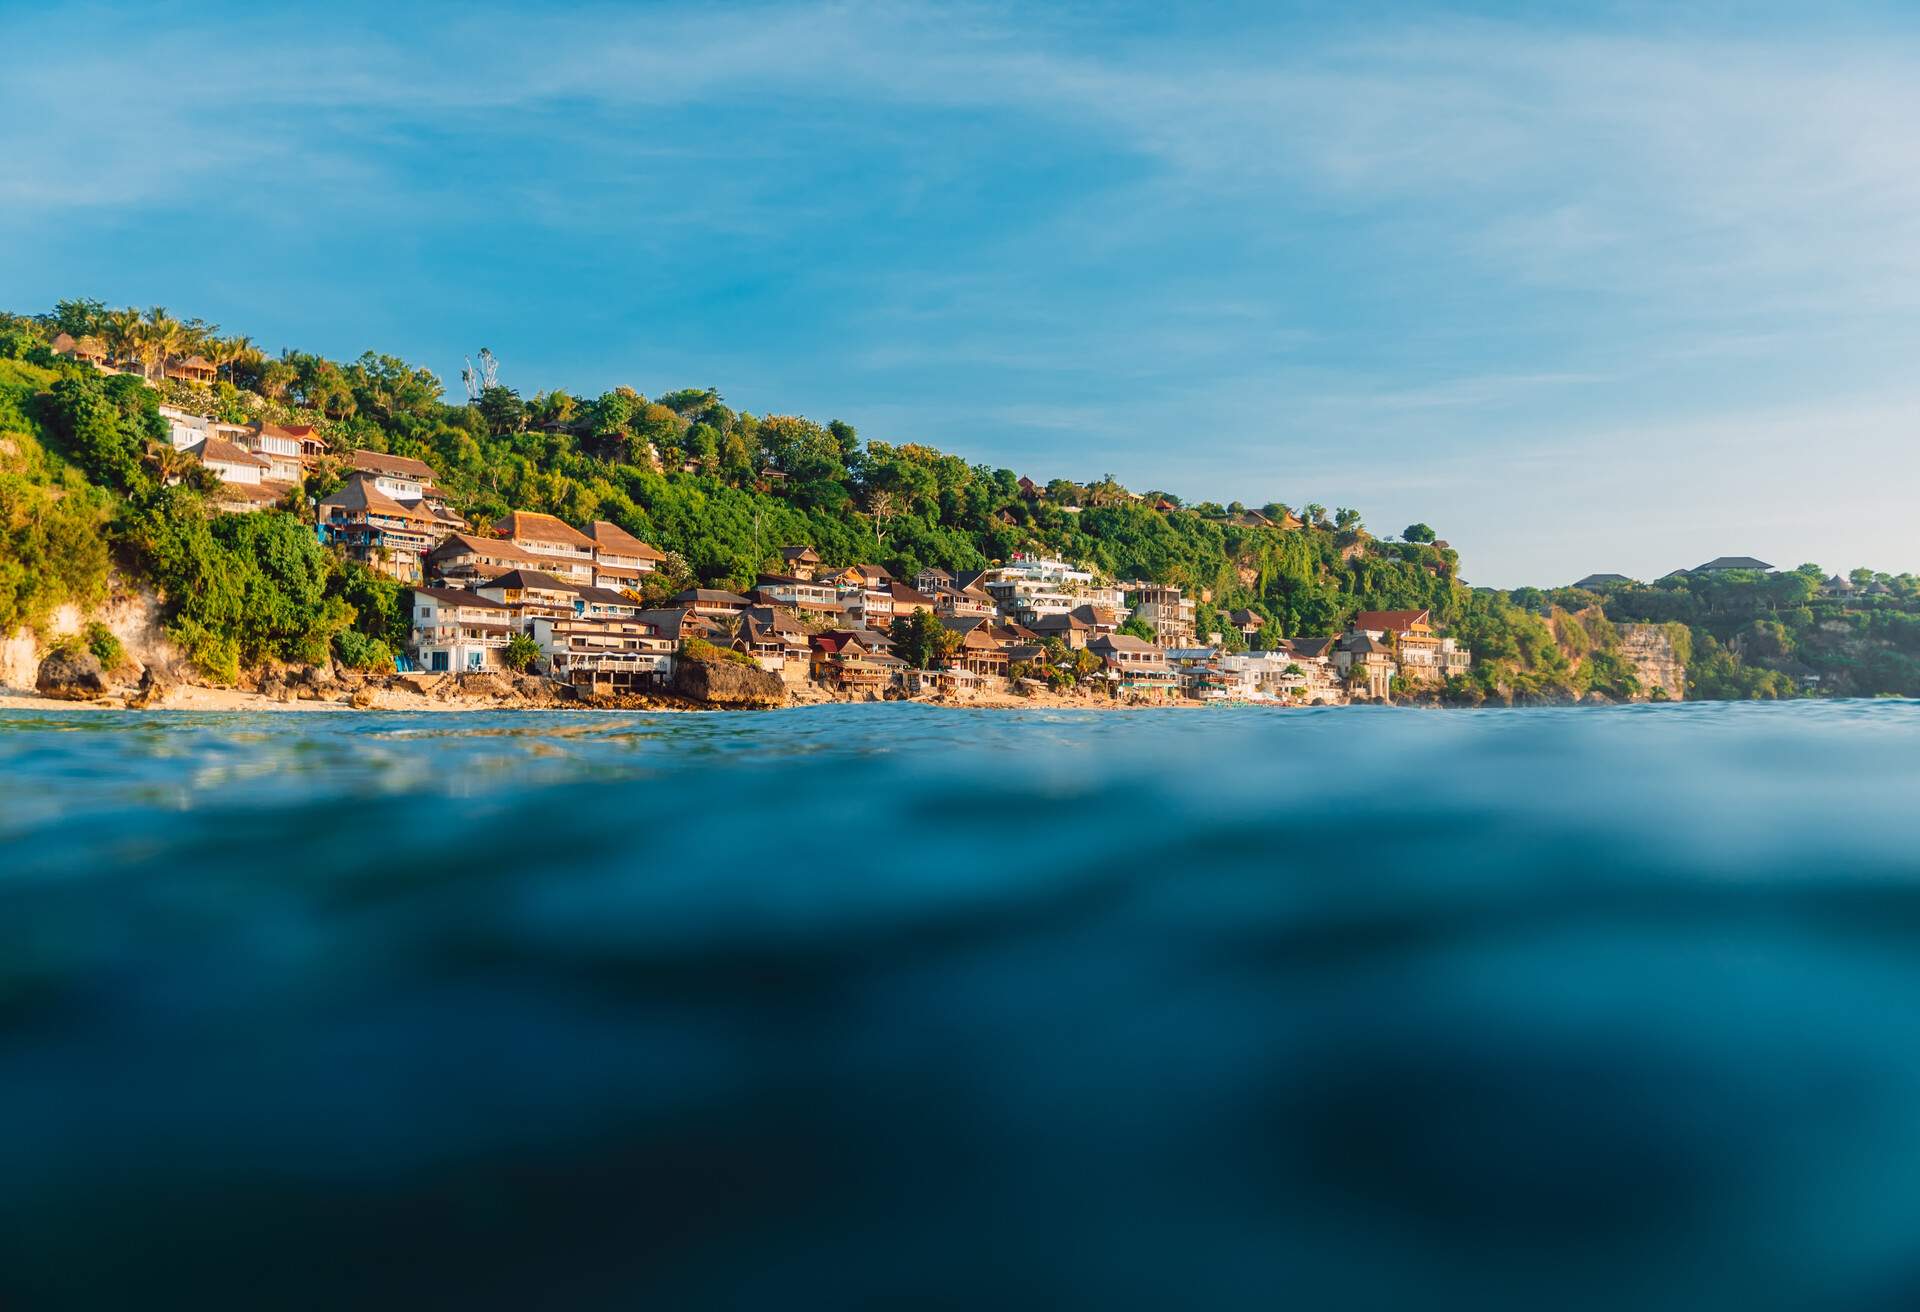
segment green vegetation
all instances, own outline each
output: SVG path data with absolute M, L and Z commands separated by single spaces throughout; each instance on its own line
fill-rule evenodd
M 126 665 L 127 655 L 124 646 L 119 639 L 104 623 L 93 621 L 86 625 L 81 634 L 84 645 L 98 661 L 104 672 L 111 673 Z
M 364 671 L 393 671 L 396 667 L 394 650 L 384 640 L 371 637 L 352 628 L 334 634 L 332 642 L 333 654 L 337 662 L 345 668 Z
M 228 419 L 316 424 L 337 453 L 360 447 L 426 460 L 457 509 L 478 525 L 514 508 L 553 513 L 577 525 L 606 518 L 669 554 L 643 591 L 649 603 L 691 584 L 746 590 L 786 543 L 811 543 L 830 567 L 873 561 L 907 578 L 927 564 L 975 570 L 1024 550 L 1066 557 L 1115 577 L 1178 583 L 1195 599 L 1198 628 L 1243 643 L 1221 612 L 1244 608 L 1266 620 L 1254 643 L 1338 632 L 1358 609 L 1424 609 L 1475 653 L 1471 674 L 1448 681 L 1447 698 L 1461 702 L 1640 693 L 1614 626 L 1623 621 L 1670 624 L 1692 650 L 1691 695 L 1759 697 L 1821 692 L 1920 694 L 1920 583 L 1861 574 L 1883 590 L 1840 600 L 1818 596 L 1818 572 L 1687 577 L 1594 592 L 1471 591 L 1460 582 L 1458 555 L 1425 522 L 1408 525 L 1397 541 L 1375 538 L 1353 508 L 1187 504 L 1163 490 L 1134 494 L 1109 476 L 1023 492 L 1018 476 L 919 445 L 864 440 L 849 424 L 735 411 L 710 387 L 647 396 L 623 386 L 589 399 L 554 390 L 530 396 L 483 376 L 474 404 L 448 404 L 433 373 L 373 351 L 347 363 L 293 350 L 274 357 L 197 320 L 68 300 L 42 316 L 0 315 L 0 629 L 44 628 L 59 605 L 103 600 L 110 560 L 161 591 L 169 632 L 207 677 L 230 680 L 249 664 L 336 658 L 350 665 L 388 661 L 408 640 L 407 590 L 378 574 L 343 562 L 286 510 L 227 517 L 208 512 L 204 471 L 171 450 L 154 406 L 163 397 Z M 130 374 L 109 377 L 48 349 L 56 332 L 127 363 Z M 219 371 L 211 386 L 156 380 L 165 359 L 200 353 Z M 902 656 L 917 663 L 951 634 L 908 630 Z M 342 477 L 339 464 L 312 471 L 304 494 L 325 492 Z M 1046 677 L 1071 681 L 1080 656 L 1070 652 Z
M 12 358 L 0 358 L 0 636 L 22 627 L 44 632 L 56 609 L 67 603 L 89 608 L 105 598 L 109 561 L 105 528 L 112 511 L 112 498 L 86 480 L 79 470 L 47 449 L 41 438 L 41 396 L 58 378 L 57 372 Z M 4 354 L 9 338 L 0 330 L 0 354 Z
M 687 638 L 681 643 L 680 654 L 685 658 L 706 664 L 731 663 L 758 669 L 757 663 L 749 656 L 744 653 L 720 646 L 700 638 Z
M 931 613 L 922 610 L 892 620 L 889 632 L 895 654 L 913 668 L 928 670 L 942 664 L 961 647 L 962 639 Z
M 509 669 L 524 674 L 535 666 L 541 655 L 540 647 L 532 637 L 524 633 L 515 633 L 509 639 L 503 654 L 503 661 Z
M 1689 695 L 1703 698 L 1776 698 L 1816 693 L 1837 696 L 1920 695 L 1920 579 L 1855 570 L 1849 581 L 1853 591 L 1828 594 L 1818 565 L 1773 573 L 1745 570 L 1675 575 L 1649 585 L 1631 584 L 1607 589 L 1605 608 L 1614 619 L 1659 622 L 1686 631 L 1690 642 Z

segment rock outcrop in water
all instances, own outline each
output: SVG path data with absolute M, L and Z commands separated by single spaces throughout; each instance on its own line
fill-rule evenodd
M 785 705 L 788 691 L 779 677 L 755 666 L 728 661 L 706 661 L 684 658 L 676 663 L 673 690 L 684 698 L 710 705 L 741 707 L 771 707 Z
M 34 686 L 44 696 L 66 700 L 87 701 L 100 699 L 108 693 L 107 679 L 99 661 L 92 653 L 82 649 L 63 648 L 55 650 L 41 661 Z

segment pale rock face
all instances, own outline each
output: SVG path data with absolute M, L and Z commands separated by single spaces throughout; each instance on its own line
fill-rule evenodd
M 144 591 L 121 591 L 117 586 L 104 608 L 89 614 L 70 604 L 56 609 L 48 625 L 48 641 L 80 633 L 88 622 L 98 620 L 118 637 L 132 662 L 143 667 L 157 666 L 171 670 L 178 661 L 178 654 L 164 635 L 159 599 Z M 0 640 L 0 688 L 34 689 L 45 648 L 30 631 L 20 630 Z
M 1685 700 L 1686 673 L 1665 630 L 1660 625 L 1623 623 L 1617 626 L 1620 637 L 1621 654 L 1633 663 L 1642 686 L 1649 696 L 1656 687 L 1664 690 L 1668 699 L 1676 701 Z

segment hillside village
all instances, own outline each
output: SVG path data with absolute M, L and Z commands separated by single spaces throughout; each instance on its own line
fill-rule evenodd
M 1225 651 L 1224 635 L 1196 633 L 1194 603 L 1176 586 L 1140 580 L 1110 580 L 1063 560 L 1020 554 L 998 566 L 956 572 L 932 566 L 905 580 L 872 563 L 829 568 L 807 543 L 779 548 L 780 571 L 762 574 L 748 594 L 695 586 L 651 604 L 641 589 L 667 555 L 606 520 L 576 526 L 550 514 L 516 510 L 487 525 L 470 525 L 455 512 L 424 461 L 356 449 L 340 456 L 349 471 L 342 485 L 314 503 L 316 533 L 347 557 L 409 586 L 412 637 L 401 668 L 434 674 L 542 673 L 588 697 L 648 693 L 674 687 L 675 664 L 689 649 L 731 652 L 779 679 L 795 695 L 975 697 L 983 693 L 1069 688 L 1104 698 L 1225 700 L 1322 705 L 1433 689 L 1470 666 L 1470 658 L 1420 610 L 1362 612 L 1342 633 L 1313 637 L 1267 635 L 1263 618 L 1249 610 L 1230 612 L 1242 650 Z M 218 477 L 210 502 L 226 514 L 279 506 L 299 486 L 303 467 L 334 457 L 312 427 L 227 424 L 162 406 L 174 446 Z
M 208 505 L 224 515 L 301 509 L 301 492 L 316 466 L 342 471 L 339 485 L 304 508 L 321 543 L 409 588 L 410 640 L 395 661 L 399 672 L 461 676 L 540 673 L 584 697 L 647 695 L 676 687 L 676 666 L 691 656 L 753 665 L 793 699 L 925 696 L 967 700 L 996 695 L 1063 695 L 1136 702 L 1227 700 L 1312 706 L 1430 693 L 1471 666 L 1470 656 L 1421 609 L 1361 611 L 1339 632 L 1282 636 L 1251 608 L 1217 613 L 1232 631 L 1198 632 L 1196 604 L 1177 584 L 1112 578 L 1067 560 L 1021 552 L 983 569 L 928 566 L 906 579 L 873 562 L 830 567 L 810 543 L 783 545 L 748 591 L 692 587 L 649 598 L 647 585 L 668 554 L 605 519 L 576 525 L 549 513 L 513 509 L 489 523 L 469 524 L 425 461 L 366 449 L 335 452 L 316 424 L 228 421 L 171 403 L 157 408 L 179 460 L 164 475 L 178 481 L 190 461 L 204 471 Z M 120 361 L 97 343 L 59 335 L 52 351 L 110 373 L 137 363 L 142 377 L 211 383 L 216 367 L 200 355 Z M 1243 511 L 1253 522 L 1298 530 L 1301 520 Z M 1022 477 L 1020 495 L 1038 501 L 1043 489 Z
M 1231 700 L 1307 706 L 1351 701 L 1548 702 L 1889 693 L 1920 689 L 1920 587 L 1911 576 L 1776 569 L 1750 557 L 1722 557 L 1649 583 L 1598 573 L 1562 589 L 1473 590 L 1458 577 L 1458 555 L 1423 524 L 1379 538 L 1348 508 L 1187 504 L 1168 492 L 1133 493 L 1112 479 L 1042 482 L 916 445 L 861 441 L 847 425 L 733 412 L 711 388 L 648 398 L 622 387 L 588 401 L 544 392 L 527 401 L 497 382 L 486 351 L 459 406 L 428 371 L 371 352 L 349 365 L 290 350 L 274 358 L 203 323 L 78 301 L 41 316 L 0 315 L 0 482 L 23 569 L 0 581 L 0 627 L 41 631 L 60 601 L 98 605 L 112 553 L 127 580 L 158 592 L 165 632 L 185 664 L 217 686 L 288 664 L 482 686 L 501 673 L 591 698 L 654 696 L 683 686 L 682 669 L 725 667 L 765 676 L 758 702 L 832 698 L 1071 699 L 1125 704 Z

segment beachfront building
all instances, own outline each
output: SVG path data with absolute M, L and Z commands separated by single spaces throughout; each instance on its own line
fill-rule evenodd
M 877 692 L 896 684 L 906 669 L 906 663 L 892 653 L 890 644 L 884 636 L 867 629 L 829 631 L 809 636 L 813 678 L 848 691 Z
M 917 590 L 933 598 L 935 614 L 942 618 L 983 618 L 998 615 L 998 609 L 992 597 L 976 585 L 960 586 L 951 585 L 929 591 L 923 587 Z
M 1032 623 L 1029 630 L 1040 639 L 1054 638 L 1075 650 L 1085 648 L 1094 638 L 1115 632 L 1123 621 L 1120 612 L 1093 605 L 1080 605 L 1065 613 L 1042 616 Z
M 1067 612 L 1077 605 L 1095 600 L 1090 594 L 1095 590 L 1094 573 L 1058 559 L 1016 553 L 1006 564 L 981 575 L 978 584 L 995 602 L 1002 615 L 1029 626 L 1042 615 Z
M 1005 678 L 1010 664 L 1008 649 L 1016 644 L 1011 634 L 995 626 L 991 620 L 979 617 L 941 619 L 943 627 L 960 637 L 959 645 L 946 664 L 982 677 Z
M 405 505 L 380 490 L 375 475 L 362 471 L 351 475 L 342 487 L 318 502 L 319 531 L 323 539 L 340 547 L 351 558 L 407 583 L 420 583 L 425 576 L 425 559 L 440 533 L 433 516 L 416 505 Z
M 217 379 L 217 368 L 202 356 L 192 355 L 183 357 L 175 357 L 168 360 L 162 366 L 162 378 L 204 386 L 212 386 Z
M 540 648 L 545 669 L 551 677 L 595 693 L 628 692 L 660 686 L 670 680 L 677 642 L 637 616 L 596 618 L 583 615 L 530 614 L 526 622 L 527 631 Z
M 523 625 L 536 617 L 553 618 L 571 618 L 583 612 L 579 586 L 542 571 L 521 568 L 509 571 L 477 583 L 473 590 L 481 596 L 506 606 Z
M 1267 625 L 1265 617 L 1249 609 L 1242 608 L 1227 611 L 1227 620 L 1242 636 L 1250 646 Z
M 1171 692 L 1177 686 L 1177 678 L 1168 663 L 1165 651 L 1159 646 L 1129 634 L 1103 634 L 1089 642 L 1087 649 L 1103 660 L 1106 676 L 1122 691 L 1161 694 Z
M 1336 641 L 1333 648 L 1333 664 L 1353 693 L 1380 700 L 1388 698 L 1396 666 L 1393 650 L 1386 642 L 1365 631 L 1352 630 Z
M 637 611 L 634 618 L 638 621 L 649 625 L 661 636 L 671 639 L 676 645 L 689 639 L 698 638 L 722 644 L 730 640 L 720 621 L 697 614 L 693 610 L 677 607 L 663 607 Z
M 463 585 L 486 580 L 515 569 L 538 569 L 538 558 L 507 541 L 460 532 L 450 534 L 427 554 L 426 563 L 429 576 L 436 580 Z
M 789 682 L 803 681 L 808 672 L 810 647 L 805 631 L 790 610 L 771 606 L 755 606 L 741 613 L 738 630 L 731 644 L 732 648 L 749 656 L 762 668 Z
M 504 651 L 517 626 L 511 607 L 464 589 L 417 586 L 413 589 L 412 648 L 420 667 L 431 672 L 471 672 L 503 668 Z
M 1153 630 L 1156 644 L 1165 647 L 1191 647 L 1195 642 L 1195 603 L 1184 596 L 1182 589 L 1174 585 L 1139 582 L 1126 586 L 1126 602 L 1131 608 L 1133 618 L 1140 620 Z
M 168 426 L 170 443 L 177 450 L 186 450 L 196 445 L 211 435 L 213 420 L 172 406 L 160 405 L 157 411 Z
M 222 483 L 256 485 L 266 481 L 270 465 L 268 461 L 223 437 L 210 434 L 185 450 L 218 477 Z
M 635 588 L 667 558 L 664 553 L 608 521 L 596 520 L 585 531 L 593 546 L 593 584 L 597 587 L 613 589 Z
M 509 542 L 533 558 L 535 569 L 583 586 L 595 586 L 595 541 L 557 517 L 548 514 L 515 510 L 501 517 L 492 527 L 494 535 Z
M 1459 648 L 1454 639 L 1441 637 L 1433 630 L 1429 611 L 1408 609 L 1392 611 L 1361 611 L 1355 617 L 1348 631 L 1363 633 L 1386 644 L 1391 651 L 1400 675 L 1412 682 L 1428 684 L 1437 683 L 1454 674 L 1464 673 L 1471 665 L 1470 653 Z
M 291 440 L 298 448 L 297 453 L 305 466 L 309 466 L 329 454 L 329 445 L 319 432 L 316 426 L 309 424 L 282 424 L 267 422 L 259 426 L 264 434 Z
M 763 604 L 786 606 L 796 611 L 838 615 L 842 610 L 840 589 L 833 583 L 825 580 L 815 581 L 811 577 L 763 575 L 755 583 L 755 600 Z
M 938 613 L 934 598 L 897 580 L 886 586 L 891 600 L 891 618 L 906 618 L 918 612 Z

